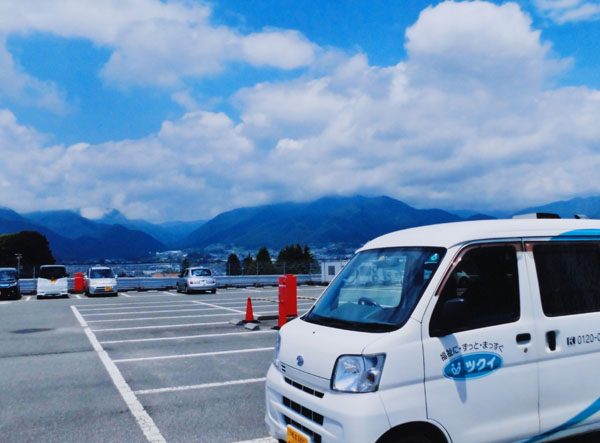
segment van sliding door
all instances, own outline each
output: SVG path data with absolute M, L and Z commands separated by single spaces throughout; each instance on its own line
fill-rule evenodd
M 539 360 L 540 398 L 539 402 L 541 431 L 544 436 L 566 436 L 584 426 L 599 427 L 600 421 L 600 239 L 559 237 L 546 242 L 527 242 L 526 247 L 533 283 L 537 280 L 538 284 L 531 285 L 537 322 L 536 335 L 540 338 L 536 342 L 536 350 Z

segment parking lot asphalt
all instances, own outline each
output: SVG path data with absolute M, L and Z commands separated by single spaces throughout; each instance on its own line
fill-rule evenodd
M 264 383 L 276 338 L 276 320 L 260 322 L 259 330 L 253 331 L 231 324 L 230 319 L 244 319 L 247 297 L 277 299 L 278 288 L 221 289 L 215 294 L 178 294 L 172 291 L 125 292 L 116 297 L 89 298 L 82 295 L 72 295 L 67 299 L 38 299 L 25 295 L 21 300 L 0 303 L 0 440 L 14 442 L 122 442 L 243 442 L 264 443 L 276 441 L 267 436 L 264 421 Z M 254 299 L 253 304 L 254 315 L 277 314 L 277 303 Z M 317 297 L 324 288 L 300 286 L 298 296 Z M 301 315 L 313 304 L 312 300 L 298 300 L 298 310 Z

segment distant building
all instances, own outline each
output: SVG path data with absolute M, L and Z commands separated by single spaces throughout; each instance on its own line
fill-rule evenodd
M 325 261 L 321 262 L 321 270 L 322 282 L 330 283 L 333 279 L 341 270 L 348 262 L 348 260 L 340 260 L 336 261 Z

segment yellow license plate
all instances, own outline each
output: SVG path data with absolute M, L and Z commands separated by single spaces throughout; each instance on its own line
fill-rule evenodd
M 55 280 L 50 280 L 50 283 L 54 283 L 57 281 Z
M 111 291 L 112 291 L 112 287 L 105 287 L 105 291 L 108 291 L 106 292 Z
M 310 441 L 309 437 L 300 431 L 288 425 L 287 428 L 287 443 L 309 443 Z

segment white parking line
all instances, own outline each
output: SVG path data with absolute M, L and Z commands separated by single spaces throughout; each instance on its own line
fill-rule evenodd
M 229 324 L 229 322 L 205 322 L 203 323 L 180 324 L 162 325 L 145 326 L 133 327 L 109 328 L 93 329 L 93 332 L 122 331 L 133 330 L 161 329 L 176 328 L 184 327 L 207 326 L 221 325 L 225 324 Z
M 195 385 L 180 386 L 176 387 L 162 388 L 151 389 L 134 391 L 135 394 L 139 395 L 143 395 L 159 393 L 172 392 L 190 390 L 199 389 L 203 389 L 235 385 L 252 383 L 263 382 L 267 379 L 264 376 L 263 378 L 259 378 L 239 380 L 225 382 L 215 383 L 210 383 Z
M 278 443 L 278 440 L 272 437 L 265 437 L 263 438 L 255 439 L 251 440 L 239 441 L 234 443 Z
M 110 358 L 86 323 L 75 306 L 71 306 L 72 311 L 79 322 L 93 347 L 109 374 L 112 380 L 147 439 L 151 443 L 166 443 L 166 441 L 150 416 L 143 407 L 115 364 Z
M 272 351 L 275 347 L 266 347 L 264 348 L 258 348 L 244 349 L 225 351 L 221 351 L 202 353 L 185 354 L 173 355 L 162 356 L 146 357 L 123 359 L 113 360 L 114 363 L 124 363 L 145 361 L 164 360 L 173 359 L 190 358 L 223 355 L 236 354 L 258 352 Z
M 112 340 L 108 341 L 101 341 L 100 344 L 114 344 L 127 343 L 148 342 L 157 341 L 180 340 L 199 338 L 209 338 L 229 336 L 248 335 L 254 334 L 277 333 L 277 330 L 257 330 L 259 331 L 237 332 L 230 333 L 210 334 L 204 334 L 184 336 L 151 338 L 139 339 Z
M 219 301 L 212 300 L 209 302 L 215 303 L 219 303 L 217 304 L 221 306 L 226 305 L 235 305 L 244 306 L 244 308 L 247 301 L 247 297 L 244 297 L 246 298 L 236 300 L 228 301 Z M 253 300 L 253 305 L 256 304 L 263 304 L 272 303 L 278 300 L 274 299 L 273 298 L 273 302 L 270 302 L 262 300 Z M 197 301 L 196 303 L 209 303 L 206 301 Z
M 177 312 L 199 311 L 216 310 L 213 308 L 196 308 L 190 307 L 190 309 L 176 309 L 172 310 L 152 311 L 127 312 L 102 313 L 90 314 L 85 314 L 86 317 L 95 316 L 121 315 L 144 314 L 166 313 Z
M 235 309 L 219 306 L 220 305 L 211 304 L 199 301 L 194 301 L 193 303 L 199 304 L 212 307 L 214 308 L 232 311 L 232 312 L 244 314 L 246 312 Z
M 88 316 L 87 312 L 97 311 L 120 310 L 148 309 L 151 308 L 162 308 L 165 306 L 142 306 L 144 307 L 136 306 L 129 306 L 129 304 L 123 304 L 125 305 L 108 307 L 98 308 L 92 308 L 79 311 L 87 314 Z M 195 302 L 191 301 L 184 304 L 169 304 L 168 307 L 173 307 L 194 306 Z
M 108 307 L 113 306 L 117 307 L 122 306 L 136 306 L 141 307 L 138 305 L 169 305 L 173 304 L 173 301 L 156 301 L 154 302 L 148 301 L 144 302 L 130 302 L 110 303 L 106 303 L 86 304 L 78 305 L 78 309 L 81 311 L 94 310 L 99 309 L 95 307 L 103 307 L 102 309 L 108 306 Z
M 25 301 L 29 302 L 30 301 L 34 299 L 36 297 L 34 296 L 30 296 L 26 297 Z
M 227 316 L 231 316 L 235 314 L 231 313 L 225 313 L 223 314 L 214 314 L 192 315 L 169 316 L 155 317 L 149 317 L 118 319 L 94 320 L 87 321 L 89 323 L 112 322 L 140 321 L 151 320 L 173 319 L 180 318 L 199 318 L 210 317 Z M 279 314 L 276 312 L 254 312 L 254 316 L 267 315 L 272 315 Z
M 124 297 L 127 297 L 128 298 L 132 296 L 126 293 L 120 293 L 117 295 L 120 295 Z

